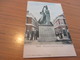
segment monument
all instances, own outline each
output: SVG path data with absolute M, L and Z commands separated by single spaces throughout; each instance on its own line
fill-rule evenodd
M 44 6 L 43 7 L 41 13 L 40 11 L 41 17 L 38 22 L 39 24 L 39 36 L 38 41 L 41 42 L 52 42 L 56 40 L 56 37 L 54 32 L 53 25 L 50 21 L 50 13 L 47 6 L 48 5 Z
M 48 5 L 44 6 L 41 12 L 40 11 L 41 17 L 38 22 L 40 25 L 52 25 L 52 23 L 50 21 L 50 13 L 47 6 Z

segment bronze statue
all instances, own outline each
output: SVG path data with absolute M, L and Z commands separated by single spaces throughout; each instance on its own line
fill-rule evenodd
M 42 15 L 38 22 L 43 25 L 51 25 L 50 20 L 50 13 L 48 9 L 47 5 L 43 7 L 42 12 L 39 13 Z

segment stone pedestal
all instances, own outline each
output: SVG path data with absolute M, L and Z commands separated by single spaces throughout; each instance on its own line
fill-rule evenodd
M 41 42 L 49 42 L 56 41 L 56 38 L 53 26 L 39 26 L 39 37 L 38 41 Z

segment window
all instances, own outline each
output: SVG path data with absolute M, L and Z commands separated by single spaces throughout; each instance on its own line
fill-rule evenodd
M 66 24 L 65 18 L 64 20 L 63 18 L 64 24 Z
M 27 19 L 26 23 L 28 23 L 28 17 L 25 19 Z
M 67 36 L 67 32 L 68 31 L 64 30 L 63 31 L 64 36 Z

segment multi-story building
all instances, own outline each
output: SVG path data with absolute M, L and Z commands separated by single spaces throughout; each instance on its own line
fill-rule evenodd
M 53 20 L 54 28 L 57 39 L 58 40 L 70 40 L 70 35 L 67 27 L 67 23 L 66 25 L 64 14 L 59 15 L 58 17 L 55 17 L 57 18 Z
M 38 25 L 39 25 L 36 18 L 31 14 L 32 13 L 27 12 L 26 21 L 26 28 L 27 26 L 26 30 L 32 30 L 32 28 L 37 29 L 38 29 Z
M 38 31 L 39 30 L 39 26 L 37 25 L 39 25 L 36 18 L 31 14 L 32 13 L 27 12 L 26 19 L 26 30 L 27 38 L 31 39 L 30 38 L 32 37 L 29 36 L 34 35 L 30 32 L 35 31 Z M 34 33 L 35 32 L 33 32 L 33 33 Z

